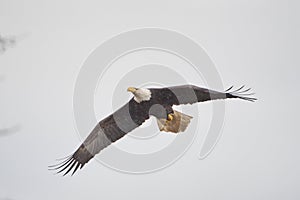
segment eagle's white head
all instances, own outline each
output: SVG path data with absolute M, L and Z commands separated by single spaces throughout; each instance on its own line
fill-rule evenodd
M 129 87 L 127 90 L 127 91 L 132 92 L 134 96 L 134 100 L 138 103 L 139 103 L 143 101 L 149 101 L 151 97 L 151 92 L 150 90 L 145 88 L 141 88 Z

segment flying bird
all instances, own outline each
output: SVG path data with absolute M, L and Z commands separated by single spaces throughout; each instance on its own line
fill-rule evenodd
M 161 131 L 176 133 L 185 131 L 191 121 L 192 116 L 179 112 L 173 109 L 173 105 L 190 104 L 212 100 L 235 98 L 254 102 L 257 98 L 250 97 L 255 93 L 250 93 L 250 88 L 245 90 L 243 86 L 233 91 L 233 86 L 222 92 L 212 90 L 191 85 L 183 85 L 179 86 L 160 88 L 140 88 L 130 87 L 126 90 L 133 94 L 133 98 L 130 99 L 129 102 L 110 115 L 99 122 L 80 146 L 71 156 L 64 158 L 62 162 L 55 165 L 49 166 L 49 169 L 54 170 L 65 175 L 72 171 L 72 176 L 80 167 L 80 169 L 90 160 L 103 149 L 124 136 L 141 125 L 152 116 L 156 117 L 158 126 Z

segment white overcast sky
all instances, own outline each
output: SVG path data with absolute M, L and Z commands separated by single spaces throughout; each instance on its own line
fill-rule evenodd
M 299 199 L 300 164 L 299 125 L 299 48 L 299 4 L 297 0 L 250 0 L 176 1 L 60 1 L 56 0 L 48 1 L 30 0 L 26 1 L 0 0 L 0 35 L 26 35 L 26 37 L 0 56 L 0 76 L 3 77 L 0 83 L 0 128 L 20 125 L 20 130 L 13 134 L 0 137 L 0 199 L 32 200 L 45 199 L 160 199 L 204 199 L 208 200 L 227 199 Z M 96 162 L 91 162 L 75 176 L 62 178 L 54 175 L 47 170 L 47 166 L 54 163 L 55 159 L 67 155 L 74 150 L 81 142 L 76 132 L 73 113 L 73 92 L 76 79 L 82 64 L 91 52 L 104 41 L 118 33 L 142 27 L 159 27 L 177 31 L 190 37 L 205 49 L 216 65 L 225 86 L 245 84 L 252 87 L 259 99 L 255 104 L 234 101 L 226 103 L 226 118 L 222 137 L 211 155 L 203 160 L 198 160 L 202 135 L 198 138 L 184 156 L 171 166 L 156 173 L 141 175 L 124 174 L 110 169 Z M 99 116 L 105 116 L 110 113 L 98 111 Z

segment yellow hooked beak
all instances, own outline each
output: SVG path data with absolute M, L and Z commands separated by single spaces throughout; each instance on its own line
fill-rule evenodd
M 128 92 L 132 92 L 132 93 L 136 92 L 137 89 L 133 87 L 129 87 L 127 90 Z

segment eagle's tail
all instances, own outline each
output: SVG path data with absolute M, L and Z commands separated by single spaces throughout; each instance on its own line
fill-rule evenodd
M 190 116 L 179 112 L 175 110 L 174 111 L 173 119 L 170 121 L 169 121 L 165 119 L 157 119 L 157 123 L 160 130 L 160 131 L 171 132 L 176 133 L 185 131 L 188 126 L 190 122 L 193 117 Z

